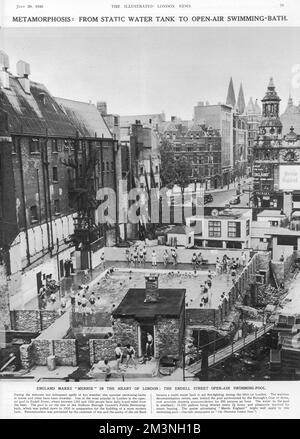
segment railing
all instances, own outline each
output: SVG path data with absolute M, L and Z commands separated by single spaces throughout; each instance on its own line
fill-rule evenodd
M 235 353 L 243 349 L 248 346 L 267 333 L 275 324 L 271 323 L 260 328 L 255 330 L 254 332 L 243 338 L 234 342 L 230 345 L 215 352 L 208 357 L 208 367 L 213 366 L 225 360 L 231 356 Z M 199 373 L 201 371 L 201 367 L 202 361 L 200 360 L 189 366 L 185 369 L 188 373 L 195 374 Z

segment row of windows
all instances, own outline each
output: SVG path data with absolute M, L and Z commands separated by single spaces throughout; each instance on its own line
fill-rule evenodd
M 59 139 L 50 139 L 48 141 L 50 145 L 52 153 L 62 152 L 63 150 L 68 151 L 73 151 L 75 147 L 75 140 L 71 139 L 65 139 L 67 140 Z M 29 139 L 29 152 L 32 154 L 36 154 L 40 153 L 43 143 L 46 139 L 37 138 L 33 137 Z M 20 143 L 20 137 L 13 137 L 12 142 L 12 153 L 16 154 Z M 82 151 L 88 147 L 89 142 L 81 140 L 78 143 L 78 151 Z M 103 147 L 111 146 L 111 142 L 103 142 L 102 145 Z M 95 141 L 95 147 L 101 147 L 101 142 Z
M 233 238 L 240 238 L 241 236 L 241 226 L 240 222 L 238 222 L 228 221 L 228 237 Z M 208 221 L 208 231 L 209 237 L 221 237 L 221 221 Z M 249 223 L 249 228 L 250 226 L 250 221 Z

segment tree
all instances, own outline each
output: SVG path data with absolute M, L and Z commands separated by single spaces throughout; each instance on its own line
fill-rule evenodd
M 180 187 L 182 194 L 184 193 L 184 189 L 189 185 L 191 179 L 192 169 L 191 162 L 189 161 L 187 157 L 182 155 L 176 160 L 175 167 L 175 183 Z
M 160 150 L 161 164 L 160 171 L 160 175 L 163 187 L 172 187 L 175 183 L 176 178 L 175 165 L 175 160 L 174 149 L 172 145 L 166 139 L 161 143 Z
M 184 203 L 184 192 L 185 188 L 189 185 L 192 172 L 192 167 L 190 162 L 187 157 L 182 155 L 176 160 L 175 167 L 175 183 L 180 187 L 182 196 L 182 217 L 183 221 L 185 220 Z

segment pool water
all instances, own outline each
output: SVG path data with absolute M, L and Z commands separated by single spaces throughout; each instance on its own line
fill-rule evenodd
M 145 288 L 145 272 L 126 272 L 116 271 L 107 279 L 101 279 L 98 285 L 91 289 L 95 293 L 96 297 L 100 297 L 99 306 L 103 311 L 111 311 L 113 303 L 117 307 L 122 300 L 129 288 Z M 200 291 L 200 286 L 204 281 L 208 279 L 207 275 L 207 271 L 199 272 L 196 277 L 194 274 L 188 275 L 182 273 L 173 275 L 165 274 L 159 274 L 159 288 L 181 288 L 186 289 L 186 303 L 188 308 L 199 308 L 201 296 Z M 212 287 L 209 293 L 209 301 L 208 306 L 212 308 L 218 308 L 222 292 L 228 292 L 232 285 L 231 274 L 221 274 L 213 277 L 212 282 Z M 148 273 L 154 273 L 156 270 L 147 270 Z

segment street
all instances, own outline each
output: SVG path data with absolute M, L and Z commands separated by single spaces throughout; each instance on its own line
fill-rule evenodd
M 213 201 L 205 205 L 210 207 L 222 207 L 229 203 L 236 195 L 237 185 L 236 183 L 236 188 L 231 186 L 229 190 L 222 189 L 218 191 L 210 191 L 213 197 Z M 243 189 L 249 190 L 249 186 L 250 180 L 247 180 L 247 183 L 241 183 L 241 191 L 240 198 L 241 202 L 238 204 L 232 204 L 231 206 L 236 208 L 241 207 L 245 207 L 249 206 L 249 192 L 242 193 Z

